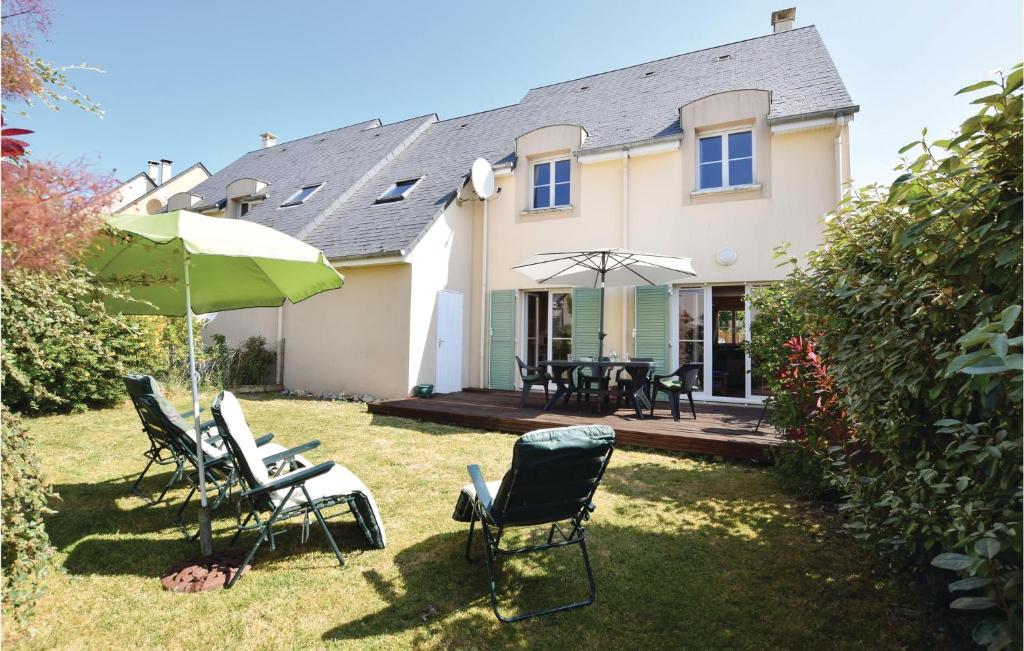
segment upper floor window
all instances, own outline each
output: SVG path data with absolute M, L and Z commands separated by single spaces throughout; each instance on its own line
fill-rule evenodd
M 532 209 L 541 209 L 566 206 L 570 206 L 570 178 L 571 166 L 569 158 L 534 163 L 532 177 Z
M 752 131 L 743 131 L 700 137 L 699 142 L 698 188 L 702 190 L 749 185 L 754 184 L 753 148 Z
M 287 207 L 302 204 L 320 188 L 322 184 L 316 184 L 303 187 L 288 198 L 285 202 L 281 204 L 281 207 Z
M 238 202 L 238 210 L 237 217 L 240 219 L 245 217 L 249 213 L 251 205 L 249 202 Z
M 377 199 L 374 203 L 385 203 L 403 200 L 413 188 L 421 179 L 415 178 L 396 182 Z

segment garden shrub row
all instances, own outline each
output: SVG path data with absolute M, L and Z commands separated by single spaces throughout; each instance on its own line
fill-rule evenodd
M 972 85 L 960 93 L 984 91 L 973 103 L 981 107 L 951 138 L 928 142 L 925 134 L 900 152 L 917 154 L 889 190 L 873 187 L 856 192 L 827 221 L 824 244 L 780 286 L 751 298 L 759 314 L 752 327 L 751 354 L 768 375 L 775 404 L 773 421 L 793 442 L 782 465 L 806 491 L 837 490 L 846 525 L 854 536 L 904 570 L 949 569 L 941 587 L 958 611 L 977 611 L 972 633 L 976 642 L 996 649 L 1015 643 L 1021 636 L 1022 364 L 1021 350 L 1022 232 L 1022 135 L 1021 66 L 1015 67 L 1004 79 Z

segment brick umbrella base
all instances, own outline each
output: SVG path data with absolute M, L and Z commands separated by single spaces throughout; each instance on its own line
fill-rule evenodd
M 184 561 L 176 565 L 163 574 L 160 579 L 164 589 L 175 592 L 191 593 L 222 588 L 237 573 L 245 573 L 251 566 L 240 567 L 245 557 L 245 551 L 234 549 L 228 549 L 216 552 L 209 556 L 198 557 Z

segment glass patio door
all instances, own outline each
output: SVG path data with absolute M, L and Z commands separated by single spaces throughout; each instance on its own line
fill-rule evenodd
M 572 353 L 572 305 L 573 301 L 571 292 L 561 291 L 529 291 L 524 293 L 525 298 L 523 316 L 523 346 L 522 357 L 528 365 L 535 366 L 544 360 L 568 360 Z

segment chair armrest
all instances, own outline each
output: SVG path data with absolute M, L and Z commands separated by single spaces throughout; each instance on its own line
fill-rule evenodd
M 188 410 L 190 411 L 180 413 L 181 418 L 186 419 L 193 418 L 195 414 L 195 410 Z M 200 407 L 198 411 L 201 413 L 203 412 L 203 409 Z
M 487 513 L 490 513 L 493 502 L 493 498 L 490 494 L 479 466 L 475 464 L 470 464 L 467 468 L 476 492 L 477 500 Z
M 321 444 L 317 439 L 304 444 L 267 456 L 263 460 L 266 465 L 271 465 L 292 458 L 298 454 L 317 448 Z
M 257 446 L 259 447 L 271 442 L 274 437 L 274 433 L 269 433 L 254 440 Z
M 241 493 L 240 497 L 245 498 L 303 483 L 314 477 L 324 474 L 332 469 L 335 465 L 335 461 L 326 461 L 315 466 L 297 471 L 291 472 L 275 480 Z

